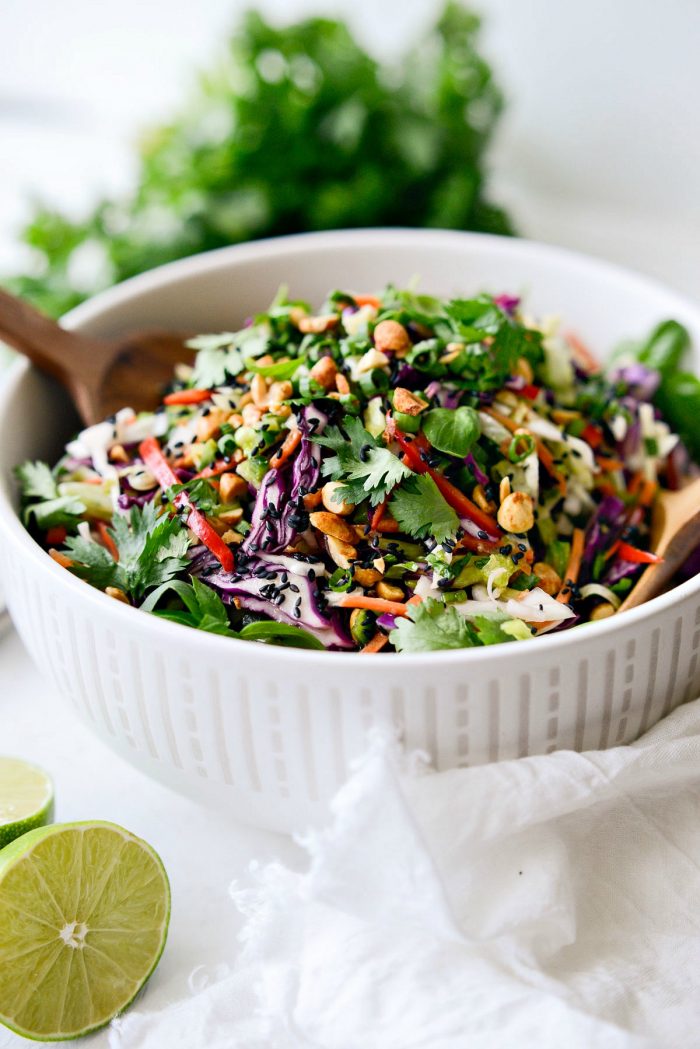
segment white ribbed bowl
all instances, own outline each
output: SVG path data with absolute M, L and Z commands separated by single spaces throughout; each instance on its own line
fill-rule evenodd
M 363 750 L 368 729 L 391 722 L 400 727 L 408 746 L 426 749 L 440 769 L 568 748 L 602 748 L 632 740 L 669 711 L 700 691 L 700 577 L 626 615 L 525 644 L 407 656 L 320 653 L 269 647 L 212 636 L 136 612 L 94 590 L 54 563 L 26 533 L 17 516 L 12 466 L 28 457 L 56 458 L 75 423 L 64 394 L 50 381 L 19 363 L 0 400 L 0 565 L 12 617 L 33 658 L 52 678 L 78 715 L 110 746 L 147 773 L 204 802 L 222 804 L 245 822 L 280 830 L 300 829 L 323 818 L 327 801 L 347 774 L 349 762 Z M 209 331 L 235 329 L 246 316 L 266 306 L 282 282 L 297 296 L 318 303 L 330 287 L 375 291 L 389 280 L 402 285 L 418 275 L 426 292 L 465 294 L 480 290 L 523 292 L 533 313 L 558 313 L 598 352 L 606 352 L 624 337 L 644 335 L 657 321 L 672 315 L 687 324 L 700 348 L 700 311 L 670 291 L 610 265 L 533 243 L 449 232 L 396 230 L 314 234 L 241 246 L 182 261 L 127 282 L 71 312 L 65 325 L 100 336 L 150 324 Z

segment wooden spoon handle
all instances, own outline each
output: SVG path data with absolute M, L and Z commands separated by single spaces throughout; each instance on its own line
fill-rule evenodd
M 629 595 L 619 608 L 618 613 L 640 605 L 662 593 L 669 585 L 676 572 L 685 562 L 700 544 L 700 511 L 693 515 L 674 536 L 663 551 L 665 561 L 647 567 Z
M 63 383 L 70 383 L 78 379 L 85 369 L 94 374 L 100 356 L 98 343 L 67 331 L 22 300 L 0 289 L 0 339 L 29 359 L 42 370 L 47 372 Z

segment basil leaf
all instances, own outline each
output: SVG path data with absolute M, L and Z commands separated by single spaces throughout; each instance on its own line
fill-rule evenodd
M 439 451 L 462 458 L 466 456 L 478 439 L 480 432 L 478 415 L 471 407 L 463 406 L 456 409 L 439 408 L 431 409 L 423 415 L 423 432 L 433 447 Z

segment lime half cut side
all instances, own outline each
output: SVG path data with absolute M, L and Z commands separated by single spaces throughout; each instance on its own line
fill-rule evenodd
M 16 838 L 30 830 L 47 824 L 52 819 L 54 795 L 51 780 L 43 770 L 20 759 L 0 756 L 0 849 Z
M 155 968 L 165 945 L 170 911 L 170 889 L 161 859 L 148 844 L 113 823 L 87 822 L 39 828 L 10 843 L 0 855 L 0 1021 L 18 1033 L 37 1040 L 59 1040 L 77 1037 L 103 1026 L 131 1002 Z

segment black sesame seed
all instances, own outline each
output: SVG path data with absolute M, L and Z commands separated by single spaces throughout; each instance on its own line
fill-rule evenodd
M 307 577 L 310 581 L 314 581 L 316 577 L 316 573 L 313 569 L 309 569 L 307 573 Z
M 477 533 L 477 537 L 482 540 L 487 540 L 488 538 L 488 533 L 480 529 Z

